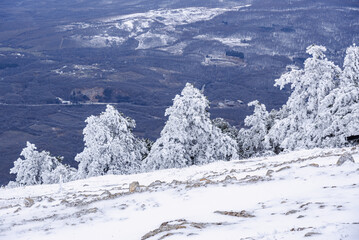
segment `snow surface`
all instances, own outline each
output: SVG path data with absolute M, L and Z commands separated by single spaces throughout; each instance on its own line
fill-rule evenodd
M 247 42 L 252 40 L 252 38 L 250 37 L 231 36 L 227 37 L 221 37 L 209 35 L 197 35 L 199 36 L 195 36 L 194 39 L 198 39 L 212 41 L 216 41 L 221 42 L 221 43 L 230 47 L 244 47 L 249 46 L 251 45 Z
M 180 31 L 177 27 L 203 21 L 208 21 L 218 16 L 227 12 L 237 11 L 243 8 L 250 7 L 250 5 L 221 8 L 192 7 L 173 9 L 163 9 L 151 10 L 146 12 L 115 16 L 94 20 L 90 23 L 78 22 L 58 27 L 59 31 L 71 31 L 76 30 L 84 33 L 73 35 L 71 38 L 78 42 L 84 47 L 103 48 L 117 45 L 121 45 L 129 39 L 134 38 L 139 42 L 137 49 L 146 49 L 160 47 L 165 47 L 173 45 L 178 39 L 178 35 Z M 234 38 L 222 38 L 218 37 L 215 39 L 208 39 L 219 41 L 229 46 L 231 41 L 236 41 L 231 45 L 238 46 L 242 46 L 245 44 Z M 174 54 L 179 54 L 176 50 Z M 88 34 L 92 32 L 96 34 Z M 170 54 L 172 49 L 169 49 Z
M 355 148 L 302 150 L 274 156 L 227 162 L 217 162 L 202 166 L 195 166 L 182 169 L 171 169 L 133 175 L 116 176 L 110 175 L 60 184 L 31 186 L 12 189 L 0 189 L 0 239 L 47 239 L 100 239 L 167 239 L 304 239 L 359 239 L 359 145 Z M 337 161 L 344 152 L 352 153 L 355 163 L 347 162 L 340 166 L 335 165 Z M 129 184 L 134 181 L 138 181 L 140 185 L 139 190 L 133 193 L 129 193 Z

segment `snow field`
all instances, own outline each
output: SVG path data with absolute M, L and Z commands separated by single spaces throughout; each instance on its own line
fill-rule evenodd
M 193 239 L 302 239 L 307 236 L 316 239 L 359 239 L 359 192 L 358 188 L 359 180 L 359 148 L 351 149 L 319 149 L 293 152 L 271 157 L 256 158 L 242 161 L 218 162 L 202 166 L 196 166 L 180 169 L 171 169 L 132 175 L 117 176 L 111 175 L 64 183 L 61 188 L 58 184 L 32 186 L 20 188 L 0 190 L 0 239 L 127 239 Z M 347 162 L 340 166 L 335 165 L 343 151 L 352 153 L 356 163 Z M 128 193 L 128 185 L 137 180 L 140 184 L 139 192 Z M 26 203 L 26 198 L 33 200 L 33 205 Z M 255 217 L 245 217 L 247 213 Z

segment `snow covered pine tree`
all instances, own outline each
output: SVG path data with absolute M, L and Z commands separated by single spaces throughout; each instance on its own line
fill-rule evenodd
M 264 104 L 261 104 L 256 100 L 249 103 L 248 102 L 248 106 L 254 106 L 254 113 L 251 115 L 246 117 L 244 121 L 246 127 L 251 127 L 248 129 L 241 129 L 238 134 L 239 153 L 242 157 L 247 158 L 257 154 L 263 153 L 265 149 L 265 145 L 264 144 L 266 135 L 268 134 L 270 120 L 269 122 L 269 114 Z
M 326 122 L 326 127 L 323 132 L 325 137 L 324 146 L 333 147 L 339 147 L 347 144 L 350 137 L 354 138 L 359 136 L 359 47 L 354 45 L 347 48 L 343 66 L 343 71 L 340 77 L 340 85 L 330 93 L 324 100 L 323 108 L 319 115 L 320 119 Z
M 85 121 L 87 124 L 83 131 L 85 146 L 84 150 L 75 157 L 75 160 L 79 162 L 77 177 L 78 179 L 108 174 L 131 174 L 139 171 L 143 157 L 147 154 L 147 149 L 143 140 L 138 139 L 132 134 L 132 130 L 135 126 L 135 121 L 119 112 L 111 105 L 107 105 L 105 112 L 101 113 L 100 116 L 90 116 Z
M 237 152 L 236 141 L 231 138 L 215 126 L 210 119 L 210 115 L 207 110 L 209 107 L 209 102 L 203 94 L 191 84 L 187 83 L 181 94 L 174 97 L 173 106 L 166 109 L 165 116 L 169 116 L 168 120 L 165 125 L 160 137 L 154 144 L 148 156 L 144 161 L 144 170 L 149 171 L 158 169 L 173 168 L 178 168 L 192 165 L 208 163 L 218 160 L 229 160 L 238 158 Z
M 336 86 L 338 78 L 341 72 L 340 68 L 332 62 L 327 60 L 324 53 L 327 49 L 323 46 L 312 45 L 307 48 L 307 53 L 313 57 L 307 59 L 304 63 L 304 70 L 299 70 L 294 66 L 290 66 L 291 71 L 282 75 L 279 79 L 275 80 L 275 86 L 280 86 L 281 90 L 287 84 L 291 84 L 292 92 L 287 102 L 277 114 L 283 117 L 276 122 L 270 130 L 268 135 L 269 141 L 273 145 L 272 148 L 281 147 L 288 149 L 311 148 L 321 146 L 323 138 L 323 131 L 326 125 L 317 118 L 320 111 L 324 103 L 323 100 Z
M 60 159 L 55 157 L 50 156 L 50 153 L 45 151 L 39 152 L 34 144 L 27 142 L 27 146 L 23 149 L 20 155 L 24 158 L 18 158 L 14 163 L 14 167 L 10 169 L 10 174 L 16 174 L 16 179 L 15 183 L 10 181 L 9 185 L 24 185 L 47 184 L 58 183 L 62 178 L 65 182 L 71 179 L 71 175 L 75 170 L 66 165 L 61 164 Z

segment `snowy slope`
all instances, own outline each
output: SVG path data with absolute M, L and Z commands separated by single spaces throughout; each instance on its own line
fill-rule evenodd
M 242 161 L 218 162 L 203 166 L 196 166 L 183 169 L 173 169 L 127 176 L 105 176 L 62 184 L 35 186 L 0 190 L 0 239 L 47 239 L 116 239 L 120 240 L 145 239 L 262 239 L 359 239 L 359 147 L 342 149 L 320 149 L 293 152 L 277 156 L 251 159 Z M 348 162 L 338 167 L 336 162 L 344 152 L 352 153 L 356 163 Z M 140 188 L 135 192 L 129 193 L 129 184 L 134 181 L 140 182 Z

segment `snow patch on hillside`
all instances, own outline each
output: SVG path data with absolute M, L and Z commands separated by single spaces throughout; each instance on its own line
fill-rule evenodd
M 202 166 L 194 166 L 182 169 L 171 169 L 133 175 L 115 176 L 111 175 L 81 180 L 62 184 L 33 186 L 11 189 L 0 189 L 0 239 L 7 239 L 99 239 L 176 239 L 302 239 L 307 236 L 317 239 L 359 239 L 359 231 L 359 147 L 342 149 L 318 149 L 292 152 L 276 156 L 256 158 L 241 161 L 217 162 Z M 345 152 L 353 155 L 355 163 L 347 162 L 340 166 L 336 164 L 340 156 Z M 135 192 L 129 192 L 129 184 L 138 180 L 139 186 Z
M 137 36 L 135 39 L 139 42 L 137 49 L 148 49 L 158 47 L 167 46 L 167 45 L 176 41 L 176 38 L 169 36 L 165 34 L 156 34 L 149 32 Z
M 121 37 L 113 36 L 111 36 L 107 34 L 100 34 L 98 35 L 89 36 L 85 36 L 77 35 L 73 36 L 73 39 L 79 42 L 80 42 L 83 47 L 100 48 L 113 46 L 116 45 L 120 45 L 126 41 L 126 39 Z
M 145 49 L 159 47 L 163 47 L 173 43 L 178 39 L 178 31 L 177 27 L 203 21 L 208 21 L 224 13 L 232 11 L 237 11 L 242 8 L 249 7 L 249 4 L 244 6 L 222 8 L 192 7 L 185 8 L 171 9 L 164 9 L 152 10 L 142 13 L 136 13 L 124 15 L 109 17 L 95 20 L 90 23 L 86 23 L 78 22 L 71 24 L 58 27 L 59 31 L 75 31 L 79 32 L 71 38 L 85 47 L 109 47 L 115 45 L 120 45 L 129 39 L 134 38 L 139 41 L 137 49 Z M 230 39 L 221 40 L 229 44 Z
M 253 39 L 250 37 L 242 37 L 236 36 L 222 37 L 207 35 L 197 35 L 199 36 L 195 36 L 194 39 L 198 39 L 210 41 L 216 41 L 221 42 L 221 43 L 230 47 L 242 47 L 251 46 L 249 45 L 251 44 L 247 43 Z
M 158 22 L 163 24 L 167 26 L 173 26 L 184 25 L 193 23 L 201 21 L 208 21 L 212 19 L 217 16 L 229 11 L 237 11 L 241 8 L 245 7 L 249 7 L 250 5 L 237 7 L 229 8 L 214 8 L 198 7 L 194 7 L 174 9 L 167 9 L 151 10 L 147 12 L 143 13 L 138 13 L 126 15 L 117 16 L 101 19 L 100 21 L 104 23 L 111 23 L 118 22 L 127 24 L 131 20 L 133 25 L 134 22 L 139 23 Z

